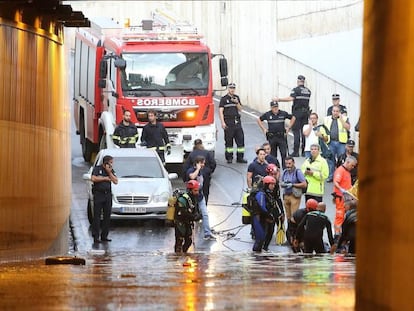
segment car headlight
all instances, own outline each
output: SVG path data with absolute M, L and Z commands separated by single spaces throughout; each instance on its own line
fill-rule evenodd
M 163 192 L 163 193 L 157 195 L 153 195 L 152 201 L 155 203 L 166 202 L 167 202 L 170 196 L 171 195 L 167 192 Z

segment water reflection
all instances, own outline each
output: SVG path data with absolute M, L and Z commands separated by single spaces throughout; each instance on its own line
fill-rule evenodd
M 29 297 L 33 309 L 41 309 L 46 306 L 48 310 L 80 309 L 107 310 L 137 310 L 221 310 L 225 309 L 238 310 L 353 310 L 354 304 L 355 258 L 349 258 L 342 255 L 307 256 L 283 253 L 267 254 L 254 254 L 249 252 L 195 253 L 184 255 L 177 255 L 172 253 L 154 252 L 143 253 L 123 251 L 116 253 L 107 248 L 104 254 L 99 255 L 92 253 L 85 254 L 86 266 L 46 266 L 42 263 L 7 265 L 0 266 L 0 274 L 4 283 L 2 287 L 2 296 L 7 298 L 0 302 L 0 309 L 16 304 Z M 31 288 L 36 288 L 36 294 L 27 295 Z M 44 282 L 36 280 L 48 280 Z

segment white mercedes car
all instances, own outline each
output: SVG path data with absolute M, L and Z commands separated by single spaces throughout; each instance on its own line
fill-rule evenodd
M 94 166 L 101 165 L 104 155 L 111 155 L 114 159 L 113 168 L 118 179 L 118 185 L 112 184 L 112 198 L 113 202 L 111 219 L 165 219 L 168 205 L 168 199 L 172 194 L 172 188 L 171 181 L 179 176 L 175 173 L 168 174 L 155 150 L 143 148 L 117 148 L 115 149 L 102 149 L 96 157 L 95 163 L 83 177 L 87 184 L 88 197 L 87 212 L 90 224 L 93 218 L 93 200 L 91 174 Z

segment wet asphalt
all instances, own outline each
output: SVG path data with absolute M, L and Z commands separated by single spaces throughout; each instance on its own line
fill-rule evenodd
M 110 235 L 112 242 L 93 245 L 86 213 L 86 188 L 81 176 L 90 167 L 81 159 L 77 136 L 72 136 L 72 200 L 71 223 L 73 236 L 66 256 L 83 258 L 86 265 L 45 265 L 44 258 L 30 262 L 4 263 L 0 265 L 0 310 L 7 310 L 318 310 L 354 310 L 355 258 L 342 255 L 315 255 L 293 254 L 288 247 L 271 244 L 269 253 L 252 253 L 253 241 L 250 236 L 250 227 L 241 224 L 241 194 L 246 185 L 245 177 L 247 164 L 224 164 L 222 131 L 220 129 L 216 156 L 218 166 L 213 178 L 209 205 L 210 223 L 216 233 L 217 241 L 203 241 L 199 223 L 195 227 L 194 244 L 186 255 L 173 254 L 174 230 L 159 221 L 142 221 L 136 220 L 112 222 Z M 252 114 L 242 114 L 246 140 L 246 157 L 250 162 L 254 157 L 254 148 L 264 139 Z M 327 215 L 333 220 L 334 207 L 330 201 L 331 184 L 327 184 L 325 200 L 328 204 Z M 176 180 L 173 187 L 183 187 L 182 180 Z M 298 167 L 304 158 L 297 158 Z

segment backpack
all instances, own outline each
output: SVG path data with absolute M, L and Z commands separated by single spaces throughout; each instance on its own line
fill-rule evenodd
M 306 183 L 306 187 L 302 188 L 301 189 L 301 190 L 304 195 L 307 191 L 308 186 L 308 182 L 306 178 L 305 179 Z M 296 180 L 299 181 L 298 176 L 298 170 L 300 169 L 296 169 L 295 174 L 296 172 Z
M 191 221 L 198 221 L 202 219 L 202 215 L 200 210 L 197 204 L 193 204 L 191 197 L 184 190 L 176 189 L 173 193 L 173 195 L 169 198 L 166 219 L 166 226 L 174 226 L 175 222 L 177 219 L 177 214 L 178 210 L 177 207 L 179 203 L 178 200 L 180 197 L 184 197 L 189 204 L 192 209 L 192 213 L 185 212 L 184 216 L 180 216 L 180 220 Z
M 263 177 L 259 175 L 255 177 L 254 184 L 253 188 L 249 191 L 244 191 L 242 199 L 242 223 L 245 224 L 251 224 L 251 216 L 252 214 L 256 214 L 260 211 L 260 207 L 255 197 L 258 192 L 262 189 L 263 189 Z
M 260 209 L 259 203 L 258 202 L 256 198 L 256 195 L 259 191 L 259 189 L 254 189 L 248 194 L 247 199 L 246 209 L 251 213 L 257 213 Z
M 168 202 L 168 206 L 166 215 L 166 219 L 165 223 L 167 226 L 174 227 L 175 211 L 178 200 L 178 198 L 184 194 L 184 191 L 180 189 L 175 189 L 171 197 L 169 197 Z
M 242 201 L 242 224 L 251 224 L 251 216 L 258 213 L 259 210 L 260 212 L 260 207 L 255 196 L 261 190 L 257 188 L 253 188 L 250 192 L 246 191 L 244 191 Z

